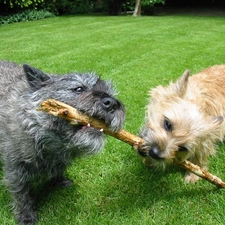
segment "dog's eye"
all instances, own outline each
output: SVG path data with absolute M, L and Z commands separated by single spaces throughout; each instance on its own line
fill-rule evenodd
M 166 131 L 171 132 L 172 130 L 172 125 L 168 119 L 166 118 L 165 117 L 164 123 L 164 127 Z
M 76 88 L 75 88 L 72 90 L 78 93 L 82 93 L 85 89 L 82 87 L 78 87 Z
M 178 151 L 187 151 L 188 149 L 187 148 L 183 146 L 179 146 L 178 149 Z

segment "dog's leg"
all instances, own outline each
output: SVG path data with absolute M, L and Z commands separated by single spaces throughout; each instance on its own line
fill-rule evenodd
M 199 180 L 199 176 L 196 175 L 188 171 L 186 171 L 185 176 L 185 181 L 187 182 L 194 183 L 198 181 Z
M 207 169 L 207 162 L 205 158 L 205 162 L 202 158 L 201 160 L 197 158 L 199 157 L 195 156 L 194 158 L 190 159 L 189 158 L 190 162 L 191 162 L 196 165 L 197 165 L 202 168 L 205 169 Z M 185 181 L 188 182 L 193 183 L 197 182 L 200 178 L 200 177 L 188 171 L 186 171 L 185 176 Z
M 72 186 L 73 182 L 67 178 L 63 176 L 60 176 L 56 177 L 50 180 L 50 184 L 55 187 L 56 186 L 64 187 L 68 187 Z
M 29 189 L 24 188 L 23 190 L 17 193 L 11 193 L 13 200 L 14 213 L 20 225 L 35 225 L 36 223 L 37 218 L 38 218 L 36 213 L 34 210 L 34 208 L 33 201 L 29 195 L 28 190 Z
M 49 182 L 50 185 L 54 187 L 69 187 L 71 186 L 73 182 L 64 176 L 64 173 L 66 169 L 66 166 L 62 163 L 60 163 L 57 167 L 57 171 L 56 168 L 54 174 L 51 174 L 51 178 Z
M 20 225 L 34 225 L 36 224 L 37 216 L 36 212 L 34 210 L 34 202 L 32 198 L 30 196 L 30 191 L 29 182 L 25 181 L 26 177 L 21 171 L 21 168 L 18 168 L 10 172 L 9 170 L 5 171 L 5 177 L 6 184 L 10 193 L 12 197 L 13 201 L 12 206 L 13 204 L 13 210 L 16 217 Z

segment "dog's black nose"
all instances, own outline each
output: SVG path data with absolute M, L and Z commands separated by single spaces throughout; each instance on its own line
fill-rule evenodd
M 150 149 L 149 154 L 152 158 L 158 160 L 163 159 L 159 156 L 158 149 L 155 147 L 154 147 Z
M 149 155 L 147 153 L 139 149 L 138 150 L 139 155 L 141 155 L 143 157 L 147 157 Z
M 110 112 L 114 112 L 117 108 L 118 110 L 118 103 L 115 99 L 108 97 L 106 97 L 102 99 L 101 102 L 104 109 Z

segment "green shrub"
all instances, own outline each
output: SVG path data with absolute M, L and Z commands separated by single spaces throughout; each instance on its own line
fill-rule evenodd
M 20 13 L 18 13 L 6 16 L 0 16 L 0 25 L 5 24 L 15 23 L 19 22 L 32 21 L 41 19 L 46 18 L 52 17 L 56 16 L 52 13 L 48 11 L 44 10 L 27 10 Z
M 142 10 L 144 15 L 153 15 L 155 11 L 155 7 L 158 6 L 163 5 L 165 4 L 165 0 L 142 0 Z
M 67 14 L 75 14 L 86 13 L 90 11 L 93 7 L 93 2 L 90 0 L 60 0 L 55 2 L 55 7 L 57 8 L 58 12 L 60 15 Z

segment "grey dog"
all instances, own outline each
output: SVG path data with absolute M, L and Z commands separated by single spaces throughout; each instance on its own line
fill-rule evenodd
M 37 215 L 34 209 L 34 200 L 31 196 L 31 190 L 35 181 L 40 180 L 47 181 L 51 181 L 54 185 L 58 184 L 66 186 L 70 186 L 71 182 L 63 176 L 66 167 L 71 164 L 72 159 L 83 153 L 95 153 L 104 147 L 104 136 L 102 132 L 91 127 L 79 125 L 73 126 L 67 121 L 36 110 L 42 101 L 51 98 L 61 101 L 70 105 L 89 115 L 104 121 L 109 127 L 113 131 L 119 130 L 123 125 L 125 118 L 125 112 L 123 104 L 115 98 L 115 91 L 112 86 L 111 82 L 102 80 L 96 74 L 88 73 L 84 74 L 78 73 L 73 73 L 55 76 L 46 74 L 39 70 L 24 63 L 23 67 L 11 62 L 1 61 L 0 64 L 0 149 L 3 167 L 4 178 L 4 182 L 13 199 L 13 210 L 19 224 L 36 224 L 37 219 Z

